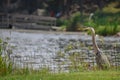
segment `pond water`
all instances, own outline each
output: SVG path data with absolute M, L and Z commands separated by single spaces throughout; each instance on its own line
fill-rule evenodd
M 93 50 L 89 48 L 92 46 L 91 37 L 90 35 L 86 35 L 85 33 L 81 33 L 77 32 L 76 33 L 68 32 L 59 32 L 45 31 L 23 30 L 0 30 L 0 38 L 1 38 L 5 41 L 7 41 L 12 48 L 12 52 L 11 57 L 13 61 L 17 67 L 24 67 L 26 66 L 35 69 L 43 68 L 44 67 L 49 67 L 53 72 L 53 70 L 56 71 L 58 70 L 58 67 L 62 67 L 64 69 L 62 69 L 64 72 L 66 65 L 67 67 L 70 63 L 66 57 L 66 56 L 70 55 L 70 52 L 72 52 L 72 53 L 76 51 L 78 52 L 82 51 L 82 52 L 87 54 L 88 50 L 90 52 L 88 53 L 93 53 L 93 51 Z M 98 44 L 102 44 L 102 42 L 103 40 L 108 46 L 111 44 L 116 44 L 114 43 L 120 44 L 120 38 L 118 37 L 103 37 L 101 42 L 101 38 L 97 37 L 96 36 L 97 42 Z M 64 57 L 60 57 L 58 56 L 60 52 L 63 53 L 64 53 Z M 62 62 L 65 61 L 64 65 L 59 66 L 60 62 Z M 74 48 L 72 48 L 69 50 L 65 49 L 71 47 L 70 45 L 74 46 Z M 106 48 L 102 48 L 103 46 L 103 44 L 102 47 L 99 47 L 103 50 Z M 111 50 L 111 47 L 106 47 L 110 50 Z M 95 54 L 91 54 L 93 55 Z M 89 57 L 88 55 L 87 57 Z M 65 51 L 66 50 L 68 51 Z

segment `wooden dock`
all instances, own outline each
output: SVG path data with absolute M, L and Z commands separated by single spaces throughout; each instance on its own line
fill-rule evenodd
M 52 17 L 42 16 L 33 15 L 29 15 L 15 14 L 16 15 L 12 14 L 6 14 L 8 15 L 4 14 L 0 14 L 0 28 L 6 28 L 4 29 L 8 28 L 13 29 L 11 28 L 24 29 L 34 29 L 38 30 L 36 29 L 47 30 L 51 30 L 52 28 L 52 26 L 56 26 L 56 18 Z

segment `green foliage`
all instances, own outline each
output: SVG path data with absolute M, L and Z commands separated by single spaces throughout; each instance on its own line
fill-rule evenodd
M 8 57 L 6 50 L 5 52 L 7 42 L 6 44 L 6 42 L 2 42 L 1 38 L 0 40 L 0 76 L 3 76 L 11 73 L 12 71 L 12 64 L 9 59 L 9 55 Z M 5 54 L 4 55 L 4 56 L 1 55 Z
M 58 52 L 57 55 L 57 59 L 61 58 L 66 59 L 69 61 L 69 64 L 67 68 L 69 71 L 69 72 L 73 73 L 74 72 L 87 71 L 89 70 L 89 64 L 87 61 L 85 64 L 84 59 L 82 56 L 84 55 L 81 55 L 86 53 L 80 52 L 73 52 L 66 56 L 65 54 L 66 53 L 70 51 L 76 49 L 79 45 L 79 47 L 84 45 L 82 44 L 78 44 L 77 42 L 77 45 L 73 45 L 72 43 L 70 44 L 68 44 L 65 48 L 63 52 Z M 58 62 L 62 64 L 59 64 L 59 66 L 64 65 L 67 63 L 64 61 L 62 62 Z M 60 68 L 61 68 L 62 67 L 57 67 Z M 64 51 L 65 53 L 63 53 Z M 62 69 L 58 69 L 60 70 Z
M 59 26 L 66 25 L 68 24 L 68 21 L 64 19 L 65 20 L 61 19 L 57 19 L 56 23 L 58 27 Z
M 88 21 L 84 23 L 85 26 L 89 26 L 94 27 L 95 30 L 97 34 L 105 36 L 110 35 L 114 35 L 120 31 L 120 25 L 119 21 L 120 23 L 119 15 L 120 17 L 119 13 L 112 14 L 108 13 L 104 13 L 96 12 L 91 20 Z
M 78 22 L 79 24 L 81 20 L 80 15 L 80 13 L 74 13 L 76 14 L 72 15 L 70 19 L 68 20 L 67 31 L 77 31 L 78 25 L 77 27 Z
M 32 71 L 32 69 L 27 68 L 29 67 L 23 67 L 25 68 L 20 69 L 22 68 L 18 69 L 20 68 L 14 69 L 13 74 L 16 75 L 27 75 L 31 73 Z
M 115 1 L 108 4 L 108 5 L 103 8 L 103 12 L 108 13 L 116 13 L 120 12 L 120 10 L 119 6 L 120 6 L 119 2 L 116 2 L 120 0 L 113 0 Z
M 119 30 L 117 26 L 115 24 L 114 26 L 110 25 L 108 26 L 100 26 L 97 28 L 96 29 L 96 33 L 97 33 L 104 36 L 111 35 L 113 35 L 117 33 L 118 31 L 119 33 Z
M 83 64 L 83 59 L 81 57 L 80 53 L 74 52 L 76 53 L 74 53 L 68 57 L 71 63 L 71 65 L 69 67 L 70 72 L 74 72 L 85 71 L 87 70 L 87 66 L 85 66 L 84 62 Z
M 50 72 L 49 68 L 45 67 L 41 69 L 37 72 L 44 75 L 49 73 Z
M 91 19 L 87 19 L 91 16 L 81 16 L 80 13 L 76 13 L 71 16 L 70 19 L 66 20 L 64 20 L 58 21 L 60 25 L 64 25 L 64 29 L 66 26 L 66 30 L 69 31 L 78 31 L 78 30 L 81 26 L 81 25 L 94 27 L 95 30 L 97 34 L 105 36 L 110 35 L 114 35 L 119 32 L 120 32 L 120 15 L 119 11 L 118 13 L 109 13 L 95 12 L 93 16 L 92 15 Z
M 34 70 L 33 68 L 29 68 L 27 65 L 26 67 L 20 68 L 16 67 L 18 68 L 14 68 L 13 72 L 12 70 L 12 75 L 29 75 L 34 73 L 35 74 L 39 74 L 37 73 L 44 75 L 49 73 L 50 72 L 49 68 L 45 67 L 44 67 L 39 70 Z
M 111 13 L 104 13 L 96 12 L 94 16 L 94 23 L 98 25 L 110 25 L 108 24 L 112 25 L 116 25 L 114 24 L 119 25 L 120 25 L 119 21 L 120 21 L 119 17 L 120 15 L 119 13 L 113 13 L 115 14 Z

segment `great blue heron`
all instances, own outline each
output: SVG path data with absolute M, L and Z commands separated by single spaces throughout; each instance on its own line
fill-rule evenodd
M 95 32 L 94 28 L 90 27 L 86 27 L 88 28 L 84 28 L 84 30 L 91 30 L 92 34 L 92 37 L 93 47 L 95 55 L 97 65 L 99 68 L 100 69 L 105 69 L 110 67 L 110 63 L 106 55 L 99 49 L 97 44 L 96 41 L 95 36 Z

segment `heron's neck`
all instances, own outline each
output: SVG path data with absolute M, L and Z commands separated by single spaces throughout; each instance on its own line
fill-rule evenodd
M 90 29 L 92 30 L 92 35 L 93 47 L 96 54 L 99 50 L 98 46 L 96 42 L 95 33 L 94 29 Z

